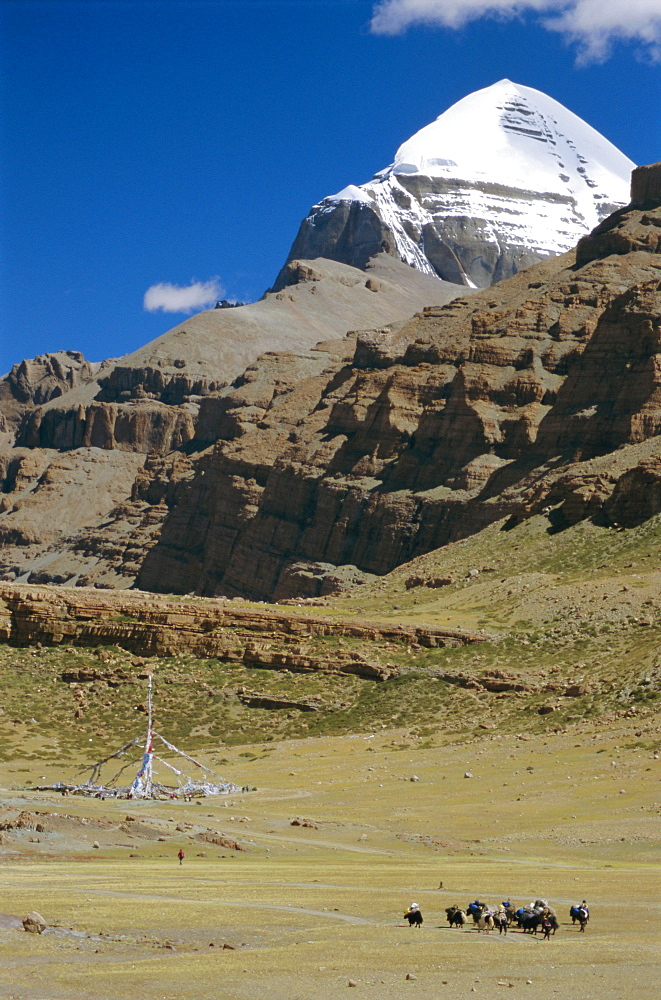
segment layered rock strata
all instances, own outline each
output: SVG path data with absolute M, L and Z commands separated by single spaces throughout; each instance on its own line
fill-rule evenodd
M 331 261 L 293 261 L 288 269 L 288 288 L 253 305 L 200 313 L 130 356 L 93 366 L 73 352 L 45 356 L 16 366 L 0 383 L 0 409 L 5 447 L 0 448 L 0 543 L 0 574 L 8 578 L 121 587 L 131 586 L 169 508 L 178 500 L 177 484 L 187 481 L 205 448 L 227 433 L 228 416 L 222 402 L 225 386 L 239 376 L 265 350 L 293 350 L 280 356 L 288 374 L 323 371 L 330 354 L 317 342 L 344 336 L 348 329 L 403 319 L 429 301 L 445 302 L 460 290 L 385 257 L 374 260 L 366 273 Z M 277 376 L 267 398 L 279 392 Z
M 52 409 L 75 415 L 82 405 L 86 429 L 93 411 L 106 431 L 95 442 L 65 452 L 20 446 L 3 453 L 2 572 L 11 579 L 111 587 L 138 585 L 149 590 L 286 600 L 332 594 L 386 572 L 416 556 L 502 520 L 504 527 L 543 512 L 553 532 L 588 517 L 606 524 L 634 525 L 658 512 L 661 453 L 661 256 L 661 179 L 659 166 L 634 173 L 634 204 L 615 213 L 581 241 L 576 251 L 541 263 L 482 292 L 421 308 L 415 315 L 294 351 L 265 353 L 248 365 L 230 386 L 194 398 L 185 394 L 198 381 L 161 382 L 152 375 L 169 350 L 175 378 L 183 378 L 178 343 L 155 345 L 133 365 L 106 366 L 92 379 L 23 416 L 20 433 L 27 435 Z M 411 294 L 424 302 L 431 279 L 389 258 L 381 258 L 367 276 L 338 264 L 315 261 L 296 265 L 299 282 L 268 298 L 291 314 L 313 301 L 305 317 L 338 307 L 333 323 L 345 323 L 347 302 L 405 303 Z M 117 434 L 127 411 L 151 414 L 134 438 Z M 175 427 L 187 412 L 186 434 L 156 438 L 154 428 Z M 196 351 L 201 358 L 212 342 L 202 337 Z M 214 312 L 242 316 L 242 308 Z M 425 285 L 408 285 L 411 274 Z
M 302 223 L 290 253 L 290 258 L 323 256 L 363 268 L 372 255 L 383 250 L 426 273 L 472 287 L 484 287 L 508 277 L 542 259 L 571 249 L 579 238 L 626 201 L 629 175 L 634 164 L 596 131 L 556 101 L 536 90 L 504 80 L 462 99 L 404 143 L 396 153 L 393 164 L 362 185 L 352 184 L 314 206 Z M 287 280 L 283 270 L 273 286 L 280 289 Z
M 267 598 L 321 594 L 332 568 L 342 566 L 350 573 L 382 574 L 416 556 L 502 519 L 517 520 L 546 510 L 553 531 L 589 516 L 609 522 L 617 508 L 629 523 L 656 512 L 655 491 L 640 492 L 640 483 L 654 481 L 661 451 L 661 266 L 654 234 L 661 226 L 661 190 L 649 185 L 658 206 L 622 209 L 580 243 L 577 252 L 540 264 L 473 297 L 430 308 L 391 329 L 359 334 L 353 356 L 305 380 L 293 378 L 272 397 L 270 361 L 253 366 L 243 383 L 224 396 L 217 431 L 223 438 L 183 491 L 138 576 L 141 587 Z
M 332 658 L 321 656 L 312 643 L 316 637 L 349 638 L 377 647 L 410 649 L 465 646 L 485 640 L 485 634 L 448 629 L 407 627 L 317 618 L 300 614 L 240 608 L 207 601 L 176 603 L 143 594 L 107 593 L 83 589 L 70 590 L 0 585 L 0 639 L 15 645 L 60 645 L 91 647 L 114 645 L 143 656 L 169 656 L 181 653 L 239 663 L 254 668 L 357 675 L 383 681 L 401 668 L 355 652 L 335 651 Z M 102 667 L 95 667 L 62 676 L 67 682 L 83 682 L 106 677 Z

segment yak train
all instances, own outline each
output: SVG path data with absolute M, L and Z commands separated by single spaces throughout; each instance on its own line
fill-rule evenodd
M 549 940 L 560 926 L 556 911 L 545 899 L 537 899 L 531 904 L 517 908 L 508 899 L 495 908 L 477 899 L 464 909 L 456 905 L 451 905 L 445 909 L 447 920 L 451 927 L 461 928 L 471 920 L 478 931 L 490 931 L 498 928 L 500 934 L 507 933 L 510 927 L 514 924 L 525 933 L 536 934 L 541 931 L 545 940 Z M 580 904 L 573 905 L 568 913 L 574 925 L 578 922 L 583 933 L 589 920 L 589 909 L 585 900 Z M 412 903 L 404 916 L 408 921 L 410 926 L 420 927 L 424 920 L 418 903 Z

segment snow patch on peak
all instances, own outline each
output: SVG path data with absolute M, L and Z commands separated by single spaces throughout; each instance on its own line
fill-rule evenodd
M 322 202 L 331 202 L 354 201 L 362 202 L 372 204 L 373 200 L 366 190 L 356 185 L 350 184 L 336 194 L 324 198 Z

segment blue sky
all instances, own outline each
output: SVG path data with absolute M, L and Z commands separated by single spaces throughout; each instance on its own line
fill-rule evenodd
M 598 0 L 602 18 L 618 9 L 619 25 L 601 24 L 599 37 L 586 35 L 579 19 L 596 0 L 388 0 L 381 8 L 380 34 L 370 27 L 376 4 L 367 0 L 0 0 L 0 174 L 1 186 L 0 373 L 20 359 L 50 350 L 77 349 L 92 361 L 129 352 L 180 322 L 184 314 L 144 311 L 144 293 L 155 284 L 217 281 L 228 298 L 257 299 L 275 278 L 308 207 L 349 183 L 362 183 L 390 162 L 398 145 L 461 97 L 505 77 L 546 92 L 590 123 L 639 164 L 660 160 L 661 14 L 659 0 Z M 492 19 L 497 7 L 501 16 L 517 9 L 519 17 Z M 570 14 L 575 20 L 558 26 L 557 17 Z M 623 7 L 632 27 L 622 28 Z

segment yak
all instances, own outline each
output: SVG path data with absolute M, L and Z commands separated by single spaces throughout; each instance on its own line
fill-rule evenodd
M 410 927 L 416 926 L 418 929 L 423 924 L 423 918 L 420 909 L 416 904 L 412 904 L 411 906 L 404 915 L 404 918 L 407 919 Z
M 580 930 L 584 933 L 586 925 L 589 920 L 589 910 L 587 906 L 582 905 L 580 906 L 572 906 L 570 909 L 570 915 L 573 925 L 578 920 L 580 924 Z
M 456 905 L 453 905 L 446 908 L 445 910 L 448 922 L 451 927 L 462 927 L 467 921 L 467 916 L 465 911 Z

